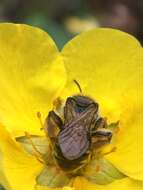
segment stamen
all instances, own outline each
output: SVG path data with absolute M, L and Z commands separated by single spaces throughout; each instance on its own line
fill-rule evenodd
M 39 161 L 44 164 L 44 162 L 42 158 L 42 153 L 37 149 L 32 140 L 32 139 L 31 135 L 27 132 L 25 132 L 25 136 L 29 139 L 30 143 L 32 146 L 35 152 L 34 154 L 38 161 Z
M 101 166 L 99 165 L 97 165 L 95 169 L 97 173 L 101 171 Z
M 39 120 L 41 126 L 40 130 L 43 130 L 44 128 L 43 121 L 42 123 L 41 113 L 39 112 L 37 112 L 37 117 Z
M 114 152 L 117 150 L 117 147 L 113 146 L 115 147 L 111 147 L 113 148 L 107 152 L 103 153 L 104 156 Z
M 57 111 L 58 112 L 59 112 L 62 106 L 62 99 L 61 101 L 60 97 L 56 97 L 58 98 L 54 99 L 53 104 L 53 110 Z

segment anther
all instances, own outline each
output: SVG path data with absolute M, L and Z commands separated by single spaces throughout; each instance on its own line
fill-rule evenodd
M 39 112 L 37 112 L 37 117 L 39 121 L 41 126 L 40 130 L 43 130 L 44 128 L 44 126 L 42 120 L 41 113 Z
M 101 166 L 99 165 L 97 165 L 95 170 L 96 170 L 97 173 L 101 171 Z
M 53 104 L 53 110 L 57 111 L 58 112 L 59 112 L 62 106 L 62 99 L 61 101 L 60 97 L 56 97 L 58 98 L 54 99 Z

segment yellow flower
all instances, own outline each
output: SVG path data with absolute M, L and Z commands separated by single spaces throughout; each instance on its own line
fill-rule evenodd
M 65 182 L 67 180 L 72 187 L 63 187 L 63 190 L 68 190 L 72 189 L 77 190 L 98 190 L 115 189 L 140 190 L 143 186 L 143 147 L 142 149 L 143 137 L 142 120 L 143 112 L 142 105 L 143 91 L 141 86 L 143 82 L 143 51 L 138 41 L 128 34 L 116 30 L 108 29 L 98 29 L 81 34 L 66 44 L 61 53 L 57 50 L 56 46 L 52 40 L 46 33 L 39 29 L 25 25 L 5 24 L 0 24 L 0 80 L 1 87 L 0 96 L 0 135 L 0 181 L 7 190 L 38 190 L 46 190 L 51 189 L 47 186 L 47 176 L 49 173 L 48 180 L 52 176 L 50 187 L 55 183 Z M 109 123 L 119 121 L 119 130 L 115 135 L 115 142 L 113 143 L 116 149 L 105 155 L 103 160 L 99 163 L 99 173 L 103 173 L 98 176 L 97 165 L 94 169 L 96 159 L 89 163 L 80 177 L 75 177 L 74 179 L 66 178 L 66 174 L 63 172 L 58 173 L 55 168 L 47 166 L 46 174 L 42 172 L 45 166 L 35 153 L 32 146 L 26 145 L 27 140 L 24 139 L 24 132 L 34 135 L 31 143 L 35 143 L 36 148 L 40 142 L 37 138 L 44 136 L 44 132 L 40 130 L 41 126 L 36 114 L 40 112 L 43 120 L 47 117 L 48 113 L 53 107 L 53 102 L 58 96 L 64 99 L 77 93 L 77 88 L 72 81 L 75 79 L 79 82 L 85 95 L 90 96 L 99 103 L 100 114 L 108 119 Z M 106 184 L 100 185 L 100 181 L 104 182 L 104 176 Z M 106 148 L 110 149 L 110 145 Z M 110 178 L 109 182 L 106 181 Z

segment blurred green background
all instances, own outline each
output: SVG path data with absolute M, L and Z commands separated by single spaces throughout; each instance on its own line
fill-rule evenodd
M 79 33 L 93 28 L 100 27 L 110 27 L 119 29 L 127 32 L 133 35 L 139 39 L 142 44 L 143 40 L 143 0 L 88 0 L 42 0 L 38 1 L 34 0 L 0 0 L 0 22 L 5 22 L 24 23 L 40 27 L 49 33 L 53 38 L 56 42 L 60 50 L 65 43 Z
M 107 27 L 117 28 L 132 34 L 138 38 L 142 43 L 143 39 L 142 32 L 143 34 L 143 1 L 141 0 L 106 0 L 42 0 L 38 1 L 34 0 L 0 0 L 0 22 L 6 22 L 25 23 L 43 28 L 45 30 L 53 37 L 59 47 L 62 48 L 65 43 L 74 36 L 83 31 L 102 26 Z

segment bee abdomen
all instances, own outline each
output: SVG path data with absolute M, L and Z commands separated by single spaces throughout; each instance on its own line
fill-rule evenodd
M 57 143 L 56 145 L 55 143 L 55 155 L 54 155 L 57 162 L 57 163 L 61 169 L 67 172 L 71 173 L 75 173 L 75 171 L 77 171 L 86 165 L 90 152 L 91 151 L 88 151 L 82 155 L 82 156 L 77 159 L 72 160 L 68 160 L 68 159 L 64 157 L 60 148 Z
M 88 138 L 88 134 L 85 128 L 84 127 L 77 124 L 77 126 L 75 123 L 74 127 L 68 127 L 61 131 L 58 137 L 58 144 L 65 158 L 67 158 L 69 160 L 75 160 L 79 158 L 88 150 L 90 146 L 90 142 Z

